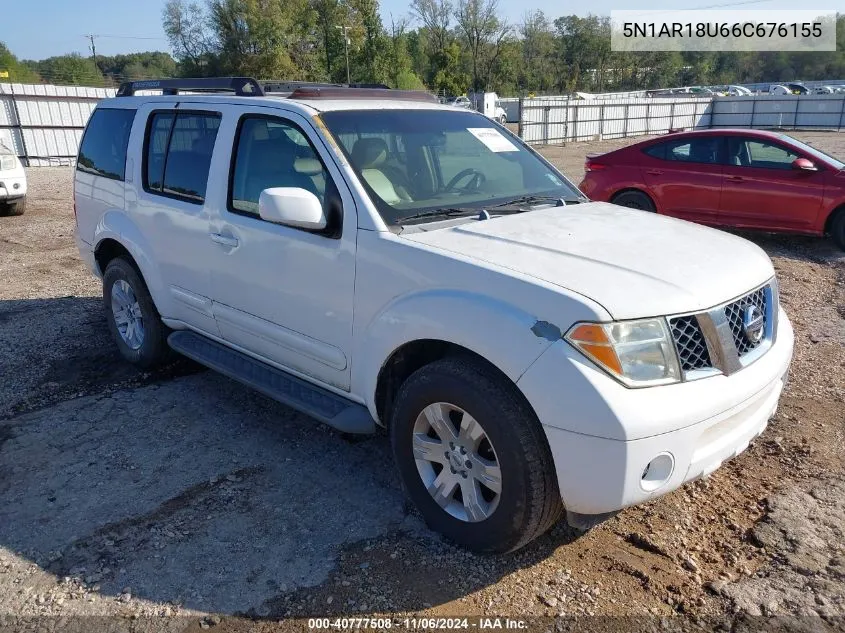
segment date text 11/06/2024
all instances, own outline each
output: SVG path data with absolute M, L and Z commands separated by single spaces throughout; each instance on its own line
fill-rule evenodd
M 370 629 L 381 630 L 395 628 L 401 628 L 415 630 L 447 629 L 510 630 L 523 630 L 529 628 L 525 620 L 495 617 L 457 618 L 381 618 L 359 617 L 344 617 L 342 618 L 312 618 L 308 620 L 308 628 L 314 630 L 365 630 Z

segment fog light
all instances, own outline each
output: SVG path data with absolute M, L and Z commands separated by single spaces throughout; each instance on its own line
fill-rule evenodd
M 18 189 L 20 188 L 20 184 L 18 183 L 14 183 L 13 186 L 14 189 Z
M 642 474 L 640 485 L 642 489 L 648 492 L 656 490 L 669 481 L 674 469 L 674 457 L 669 453 L 662 453 L 649 462 Z

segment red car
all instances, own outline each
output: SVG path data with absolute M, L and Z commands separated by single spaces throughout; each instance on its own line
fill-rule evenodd
M 597 156 L 588 156 L 580 189 L 592 200 L 605 201 L 711 225 L 818 235 L 830 234 L 841 249 L 845 249 L 845 163 L 789 136 L 767 131 L 739 129 L 716 129 L 703 131 L 672 133 Z

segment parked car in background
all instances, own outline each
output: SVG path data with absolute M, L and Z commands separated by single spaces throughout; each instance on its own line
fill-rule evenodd
M 835 88 L 831 86 L 818 86 L 813 89 L 813 94 L 833 94 L 837 92 Z
M 116 98 L 100 101 L 87 123 L 74 176 L 77 242 L 83 260 L 102 281 L 107 325 L 123 358 L 141 367 L 155 366 L 172 348 L 342 431 L 368 434 L 384 426 L 404 488 L 430 526 L 458 543 L 479 551 L 511 551 L 547 531 L 564 512 L 572 526 L 587 529 L 625 507 L 647 501 L 714 471 L 764 431 L 778 404 L 793 351 L 793 330 L 779 303 L 777 281 L 770 257 L 752 243 L 707 228 L 588 200 L 558 170 L 511 133 L 479 113 L 443 106 L 424 93 L 327 88 L 296 89 L 288 98 L 267 98 L 256 80 L 228 79 L 141 81 L 121 86 Z M 172 95 L 132 96 L 154 85 Z M 389 467 L 379 449 L 372 456 L 378 468 Z M 226 88 L 236 94 L 208 94 Z
M 789 83 L 785 85 L 791 92 L 793 94 L 799 95 L 803 95 L 810 94 L 810 89 L 800 83 Z
M 818 235 L 829 234 L 841 248 L 845 249 L 845 162 L 786 135 L 767 131 L 741 129 L 722 129 L 669 134 L 602 155 L 588 157 L 585 167 L 586 172 L 580 188 L 590 198 L 712 225 Z
M 750 96 L 754 93 L 749 89 L 743 86 L 735 85 L 730 85 L 725 88 L 725 94 L 728 96 Z
M 793 94 L 792 90 L 788 87 L 784 85 L 775 84 L 775 85 L 770 86 L 768 93 L 771 95 L 788 95 Z
M 456 97 L 452 97 L 447 99 L 445 103 L 450 106 L 463 108 L 468 109 L 473 109 L 472 104 L 467 96 L 458 96 Z
M 24 213 L 26 205 L 27 183 L 26 174 L 21 162 L 9 146 L 0 141 L 0 215 L 20 215 Z

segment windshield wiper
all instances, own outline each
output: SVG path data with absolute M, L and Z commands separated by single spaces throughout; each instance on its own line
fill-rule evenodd
M 576 197 L 548 196 L 529 195 L 516 198 L 512 200 L 494 205 L 488 205 L 487 209 L 498 209 L 504 207 L 523 205 L 528 205 L 547 202 L 554 202 L 558 206 L 564 206 L 568 204 L 582 203 L 584 199 Z
M 482 210 L 477 208 L 459 208 L 441 208 L 422 212 L 401 218 L 400 224 L 404 224 L 408 220 L 439 217 L 459 217 L 464 216 L 479 215 Z

